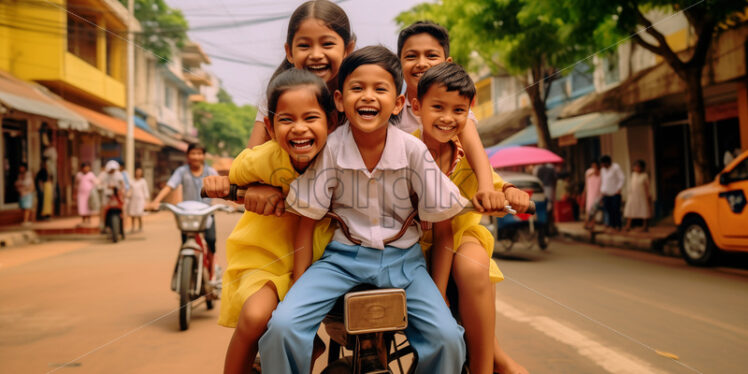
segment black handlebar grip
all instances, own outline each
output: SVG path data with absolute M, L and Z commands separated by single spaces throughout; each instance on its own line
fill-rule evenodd
M 238 186 L 235 184 L 231 184 L 229 194 L 220 198 L 225 200 L 236 201 L 237 201 L 238 197 Z M 204 188 L 201 188 L 200 194 L 201 198 L 207 198 L 209 197 L 206 192 Z

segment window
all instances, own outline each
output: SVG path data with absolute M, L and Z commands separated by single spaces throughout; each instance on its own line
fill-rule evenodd
M 170 109 L 173 109 L 174 105 L 173 90 L 171 86 L 167 84 L 165 84 L 164 101 L 165 106 Z
M 69 14 L 67 22 L 67 47 L 68 51 L 93 66 L 97 66 L 97 30 L 95 26 L 96 22 L 94 17 L 77 14 L 78 17 Z
M 744 181 L 748 179 L 748 158 L 746 158 L 736 166 L 733 170 L 728 173 L 728 178 L 730 182 Z

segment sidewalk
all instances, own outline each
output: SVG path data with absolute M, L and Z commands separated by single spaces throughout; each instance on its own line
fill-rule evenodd
M 650 227 L 648 232 L 642 232 L 640 227 L 628 232 L 623 231 L 611 233 L 606 232 L 603 226 L 598 225 L 591 231 L 586 229 L 583 222 L 556 222 L 559 234 L 579 241 L 606 246 L 626 248 L 647 251 L 657 252 L 667 256 L 676 257 L 680 257 L 678 246 L 674 241 L 676 239 L 677 227 L 671 222 L 662 222 L 655 226 Z

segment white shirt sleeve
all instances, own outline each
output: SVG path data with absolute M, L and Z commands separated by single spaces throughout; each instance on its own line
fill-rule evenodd
M 615 188 L 613 192 L 614 193 L 618 192 L 619 191 L 623 188 L 625 182 L 625 178 L 624 174 L 622 170 L 618 164 L 615 164 L 614 173 L 615 181 Z
M 467 201 L 462 197 L 459 190 L 437 166 L 428 150 L 424 146 L 421 155 L 416 152 L 412 152 L 410 158 L 410 166 L 412 169 L 411 181 L 414 191 L 418 197 L 418 213 L 421 220 L 432 222 L 440 222 L 453 217 L 459 213 L 465 205 Z
M 330 209 L 332 196 L 338 183 L 337 173 L 329 147 L 325 147 L 322 153 L 318 155 L 315 161 L 304 173 L 290 184 L 286 201 L 291 208 L 297 213 L 306 217 L 317 220 L 321 219 Z

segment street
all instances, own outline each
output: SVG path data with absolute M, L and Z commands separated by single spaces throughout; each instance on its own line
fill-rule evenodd
M 748 362 L 748 298 L 748 271 L 723 267 L 702 269 L 686 266 L 682 260 L 643 252 L 599 247 L 557 239 L 546 251 L 518 251 L 503 255 L 498 262 L 507 279 L 497 285 L 497 330 L 504 349 L 532 373 L 738 373 Z M 179 332 L 176 295 L 168 287 L 179 243 L 178 231 L 169 212 L 146 217 L 144 233 L 129 236 L 124 242 L 113 244 L 103 241 L 71 242 L 61 241 L 0 250 L 0 373 L 68 372 L 73 373 L 152 373 L 157 372 L 214 373 L 222 371 L 224 352 L 233 330 L 217 326 L 218 308 L 206 312 L 204 304 L 195 309 L 189 331 Z M 225 239 L 240 215 L 217 214 L 219 263 L 225 264 Z

